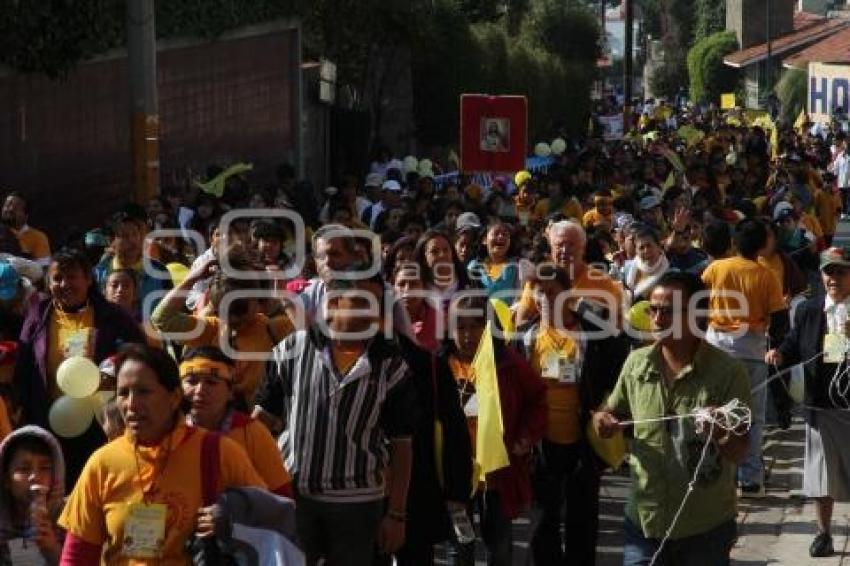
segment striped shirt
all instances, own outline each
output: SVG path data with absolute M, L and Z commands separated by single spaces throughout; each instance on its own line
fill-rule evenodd
M 395 345 L 379 337 L 373 339 L 365 352 L 345 375 L 339 375 L 332 361 L 329 341 L 315 326 L 292 334 L 276 347 L 264 382 L 257 396 L 257 406 L 284 421 L 284 430 L 278 441 L 288 470 L 293 477 L 298 492 L 316 499 L 341 502 L 358 502 L 382 499 L 384 495 L 383 471 L 389 460 L 388 439 L 412 437 L 415 421 L 416 405 L 408 368 Z

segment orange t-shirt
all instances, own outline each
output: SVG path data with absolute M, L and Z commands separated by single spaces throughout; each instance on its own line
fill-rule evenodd
M 575 296 L 586 298 L 605 305 L 611 314 L 616 313 L 619 321 L 619 312 L 623 305 L 623 291 L 621 285 L 610 277 L 604 272 L 592 266 L 587 266 L 583 273 L 573 281 L 571 291 Z M 530 320 L 538 314 L 531 283 L 526 283 L 520 301 L 519 311 L 525 314 L 524 321 Z
M 450 356 L 448 362 L 454 378 L 458 385 L 460 401 L 463 408 L 469 400 L 475 393 L 475 377 L 473 369 L 470 363 L 463 362 L 454 356 Z M 475 454 L 477 435 L 477 416 L 467 416 L 467 424 L 471 442 L 473 458 Z
M 195 529 L 197 510 L 202 507 L 201 456 L 203 429 L 190 428 L 180 421 L 172 433 L 156 447 L 136 446 L 128 433 L 100 448 L 89 459 L 58 521 L 59 525 L 73 535 L 91 544 L 104 547 L 102 563 L 113 565 L 132 565 L 188 566 L 192 562 L 185 550 L 185 544 Z M 144 489 L 154 489 L 148 497 L 148 503 L 166 504 L 167 508 L 165 538 L 161 557 L 154 559 L 135 559 L 122 556 L 122 542 L 130 504 L 144 503 Z M 221 438 L 219 447 L 220 457 L 220 472 L 217 492 L 229 487 L 251 486 L 266 487 L 242 448 L 228 438 Z
M 16 233 L 20 245 L 23 252 L 28 255 L 34 260 L 44 260 L 50 257 L 51 252 L 47 235 L 39 230 L 27 226 L 25 229 Z
M 766 331 L 770 315 L 785 308 L 781 284 L 771 270 L 756 262 L 739 256 L 713 261 L 704 272 L 702 278 L 710 290 L 710 326 L 716 330 L 727 332 L 736 332 L 746 327 L 749 331 L 757 333 Z
M 291 483 L 291 478 L 284 465 L 281 453 L 276 442 L 265 425 L 252 418 L 240 413 L 234 413 L 231 429 L 225 435 L 236 442 L 244 449 L 255 469 L 272 492 L 280 493 L 281 488 Z
M 249 406 L 253 406 L 253 402 L 260 380 L 264 374 L 267 357 L 275 346 L 292 331 L 293 327 L 288 317 L 281 316 L 270 319 L 262 314 L 256 314 L 253 320 L 247 323 L 231 338 L 225 337 L 226 327 L 218 317 L 187 317 L 193 326 L 203 321 L 205 325 L 199 336 L 185 342 L 188 347 L 210 346 L 221 347 L 222 343 L 227 344 L 237 352 L 245 354 L 246 359 L 236 359 L 236 369 L 234 381 L 234 391 L 245 399 Z M 247 359 L 248 355 L 257 359 Z

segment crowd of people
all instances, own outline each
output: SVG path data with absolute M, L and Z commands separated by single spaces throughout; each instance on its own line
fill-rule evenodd
M 362 175 L 347 175 L 320 193 L 298 181 L 291 166 L 280 166 L 274 185 L 257 187 L 248 173 L 220 179 L 224 192 L 210 195 L 200 184 L 166 188 L 147 204 L 127 204 L 105 223 L 55 241 L 28 223 L 33 203 L 17 191 L 4 196 L 0 233 L 0 564 L 183 564 L 276 563 L 280 564 L 427 565 L 443 552 L 451 564 L 472 565 L 482 550 L 491 565 L 514 564 L 513 520 L 530 518 L 529 563 L 591 566 L 596 563 L 601 477 L 627 466 L 632 479 L 623 527 L 623 565 L 728 565 L 736 536 L 737 499 L 765 494 L 764 426 L 788 427 L 796 405 L 806 420 L 804 491 L 818 506 L 818 533 L 809 550 L 813 558 L 832 555 L 832 503 L 850 499 L 850 459 L 840 442 L 849 432 L 850 248 L 832 246 L 837 224 L 850 205 L 850 159 L 844 132 L 774 125 L 769 118 L 648 104 L 638 124 L 618 140 L 592 134 L 571 140 L 540 169 L 488 177 L 487 187 L 467 175 L 434 175 L 440 164 L 381 153 Z M 79 357 L 97 363 L 100 377 L 93 419 L 72 411 L 62 365 Z M 730 425 L 729 406 L 747 415 Z

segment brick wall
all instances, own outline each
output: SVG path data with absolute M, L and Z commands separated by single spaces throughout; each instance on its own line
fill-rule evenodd
M 126 57 L 116 56 L 82 64 L 63 81 L 51 81 L 44 77 L 7 73 L 0 76 L 0 192 L 15 189 L 27 195 L 34 206 L 32 224 L 46 229 L 55 238 L 64 237 L 73 226 L 94 227 L 127 200 L 131 165 L 129 155 L 129 92 Z M 295 157 L 298 105 L 296 71 L 300 63 L 295 30 L 290 29 L 249 36 L 234 36 L 226 40 L 173 47 L 160 47 L 158 54 L 158 77 L 161 177 L 166 185 L 174 172 L 183 172 L 188 165 L 199 171 L 209 164 L 245 160 L 255 163 L 254 179 L 260 186 L 272 180 L 275 165 Z

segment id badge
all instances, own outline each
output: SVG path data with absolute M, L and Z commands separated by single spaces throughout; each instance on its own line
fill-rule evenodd
M 89 354 L 90 332 L 88 328 L 74 331 L 65 331 L 61 333 L 60 338 L 62 340 L 63 354 L 66 359 L 71 357 L 80 356 L 86 356 Z
M 577 382 L 577 368 L 575 363 L 567 357 L 560 357 L 558 361 L 559 365 L 559 383 L 567 385 L 575 385 Z
M 551 379 L 560 381 L 561 377 L 560 362 L 561 357 L 557 353 L 551 352 L 547 352 L 542 360 L 541 369 L 541 374 L 544 379 Z
M 843 362 L 846 356 L 847 346 L 847 338 L 841 334 L 831 333 L 825 334 L 823 347 L 824 355 L 824 362 L 827 363 L 834 364 Z
M 7 545 L 9 552 L 9 556 L 12 566 L 46 566 L 46 562 L 41 553 L 38 546 L 34 541 L 21 538 L 8 540 Z
M 478 417 L 478 407 L 477 394 L 472 394 L 468 400 L 464 407 L 464 413 L 466 417 Z
M 161 555 L 164 547 L 164 540 L 167 512 L 167 505 L 161 504 L 130 503 L 125 522 L 122 552 L 125 557 L 136 558 L 155 558 Z

